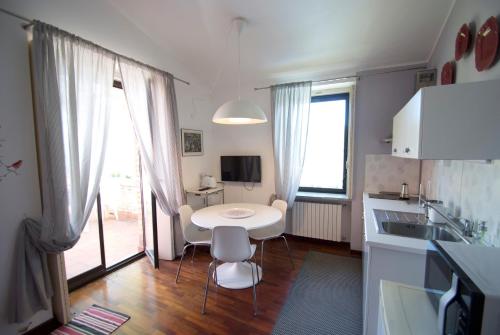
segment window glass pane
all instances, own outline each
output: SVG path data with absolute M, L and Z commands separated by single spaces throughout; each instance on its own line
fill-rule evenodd
M 308 136 L 305 159 L 300 185 L 302 187 L 341 189 L 343 188 L 344 167 L 345 160 L 344 155 L 345 146 L 346 100 L 329 101 L 315 102 L 311 103 Z
M 97 209 L 97 201 L 96 201 L 90 216 L 84 229 L 81 234 L 80 238 L 74 247 L 64 252 L 66 270 L 67 278 L 70 279 L 101 265 L 101 254 L 99 232 Z
M 100 188 L 106 264 L 107 268 L 144 250 L 143 236 L 140 157 L 131 119 L 129 115 L 123 90 L 117 88 L 113 88 L 107 151 Z

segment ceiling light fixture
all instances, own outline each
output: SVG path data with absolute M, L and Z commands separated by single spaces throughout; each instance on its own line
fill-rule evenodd
M 267 118 L 262 109 L 251 101 L 241 99 L 241 62 L 240 37 L 243 27 L 247 22 L 244 18 L 238 17 L 233 20 L 233 23 L 237 26 L 238 32 L 238 98 L 235 100 L 231 100 L 221 105 L 213 115 L 212 122 L 219 124 L 238 125 L 267 123 Z

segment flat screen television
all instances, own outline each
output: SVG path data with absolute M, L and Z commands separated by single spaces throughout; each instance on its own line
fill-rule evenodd
M 261 182 L 261 161 L 260 156 L 221 156 L 221 180 L 224 181 L 252 182 Z

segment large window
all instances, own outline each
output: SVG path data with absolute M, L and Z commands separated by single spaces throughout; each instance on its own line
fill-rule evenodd
M 299 191 L 312 192 L 337 193 L 345 194 L 347 189 L 347 171 L 346 162 L 348 154 L 349 104 L 349 93 L 340 93 L 312 97 L 311 102 L 307 144 L 304 164 Z

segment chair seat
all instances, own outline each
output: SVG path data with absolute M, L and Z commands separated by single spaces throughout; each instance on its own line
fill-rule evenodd
M 190 223 L 184 230 L 185 238 L 189 243 L 194 244 L 205 244 L 210 245 L 211 243 L 212 235 L 212 231 L 210 230 L 204 229 L 199 227 L 194 224 Z
M 284 232 L 280 224 L 278 223 L 268 227 L 252 230 L 249 231 L 249 235 L 252 239 L 259 240 L 271 239 L 272 238 L 278 237 Z

